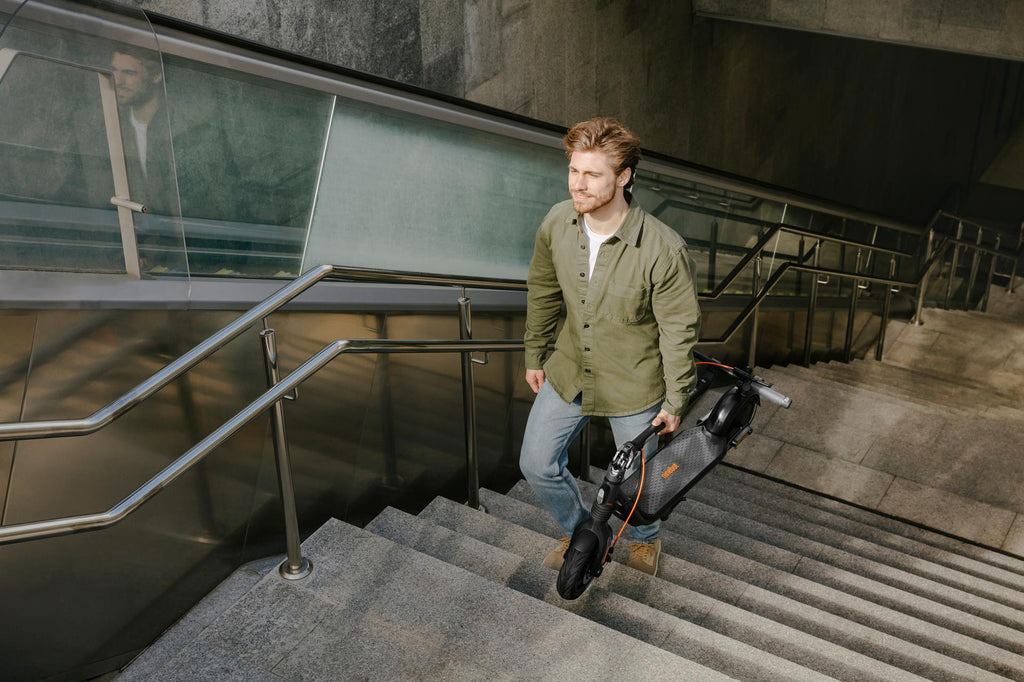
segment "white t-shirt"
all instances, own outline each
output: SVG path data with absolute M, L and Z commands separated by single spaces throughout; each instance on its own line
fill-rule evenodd
M 143 174 L 148 180 L 147 165 L 147 134 L 148 124 L 140 122 L 136 119 L 134 109 L 130 113 L 130 121 L 135 133 L 136 143 L 140 162 Z
M 614 235 L 613 234 L 605 235 L 594 234 L 587 225 L 585 218 L 582 218 L 581 223 L 584 231 L 589 241 L 589 261 L 588 280 L 592 274 L 597 260 L 600 246 Z

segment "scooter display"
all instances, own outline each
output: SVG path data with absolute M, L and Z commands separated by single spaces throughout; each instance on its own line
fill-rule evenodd
M 733 381 L 708 414 L 691 427 L 679 432 L 663 447 L 645 461 L 642 455 L 645 442 L 663 428 L 661 423 L 653 425 L 619 447 L 608 466 L 592 507 L 590 517 L 579 524 L 574 531 L 557 578 L 557 592 L 565 599 L 577 599 L 601 573 L 626 525 L 643 525 L 667 518 L 689 490 L 720 461 L 731 448 L 736 446 L 752 432 L 750 424 L 761 400 L 789 408 L 791 399 L 775 390 L 764 380 L 752 374 L 750 368 L 742 369 L 723 363 L 695 351 L 699 371 L 697 383 L 690 393 L 690 405 L 694 404 L 713 384 L 717 374 L 723 374 Z M 613 514 L 625 522 L 613 541 L 610 519 Z

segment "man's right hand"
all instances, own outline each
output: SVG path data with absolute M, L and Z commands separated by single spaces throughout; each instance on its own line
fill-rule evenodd
M 526 380 L 534 393 L 538 393 L 545 381 L 545 374 L 543 369 L 526 369 Z

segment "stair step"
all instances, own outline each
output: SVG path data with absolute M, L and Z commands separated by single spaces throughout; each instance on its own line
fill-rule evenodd
M 750 522 L 745 523 L 735 517 L 717 516 L 722 525 L 714 525 L 688 513 L 689 504 L 681 504 L 665 526 L 687 537 L 700 540 L 781 570 L 790 571 L 804 558 L 895 588 L 1020 631 L 1024 638 L 1024 610 L 956 587 L 939 583 L 931 579 L 850 554 L 795 535 Z M 510 496 L 538 503 L 528 485 L 523 480 L 509 492 Z M 597 486 L 586 482 L 579 482 L 585 499 L 595 499 Z M 685 522 L 675 520 L 681 513 L 688 517 Z M 737 524 L 747 530 L 749 534 L 736 531 Z
M 743 511 L 749 518 L 766 517 L 766 511 L 770 510 L 773 524 L 796 533 L 806 533 L 834 546 L 857 552 L 865 551 L 877 554 L 880 548 L 887 548 L 915 558 L 927 560 L 951 569 L 1017 590 L 1024 591 L 1024 575 L 1004 569 L 950 550 L 941 548 L 812 506 L 747 484 L 751 476 L 729 476 L 727 466 L 712 471 L 690 494 L 691 499 L 739 512 Z M 874 546 L 865 546 L 863 542 L 869 542 Z
M 824 680 L 829 678 L 753 647 L 632 599 L 606 586 L 592 588 L 580 599 L 573 601 L 562 600 L 555 589 L 556 572 L 541 565 L 539 557 L 526 558 L 430 521 L 427 517 L 416 517 L 394 510 L 388 510 L 370 524 L 367 529 L 435 557 L 462 567 L 496 582 L 599 623 L 686 658 L 740 680 L 756 680 L 769 678 L 799 680 Z M 637 573 L 620 565 L 612 565 L 602 578 L 611 578 L 617 572 L 628 574 Z M 482 513 L 448 501 L 454 507 L 449 519 L 461 512 L 468 516 Z M 537 547 L 545 547 L 538 534 L 531 544 Z M 679 675 L 684 677 L 695 673 L 680 666 Z M 688 609 L 694 609 L 692 602 L 680 601 Z
M 801 637 L 810 636 L 900 667 L 932 679 L 959 679 L 948 675 L 950 670 L 957 670 L 959 675 L 974 679 L 984 678 L 988 673 L 974 666 L 979 665 L 985 670 L 1013 676 L 1016 665 L 1024 675 L 1024 664 L 1020 657 L 979 641 L 891 612 L 880 618 L 884 625 L 886 617 L 896 617 L 886 628 L 913 632 L 924 645 L 920 646 L 908 640 L 860 624 L 846 617 L 773 591 L 772 582 L 786 579 L 787 573 L 755 565 L 741 580 L 749 580 L 752 573 L 764 581 L 763 588 L 749 586 L 735 603 L 723 603 L 711 613 L 719 614 L 730 605 L 802 633 Z M 511 522 L 541 526 L 547 523 L 547 512 L 535 506 L 510 497 L 489 493 L 485 496 L 489 510 Z M 679 579 L 676 568 L 681 562 L 677 549 L 689 542 L 670 531 L 662 531 L 663 549 L 659 576 L 698 593 L 699 588 Z M 701 546 L 686 559 L 702 562 L 708 555 Z M 834 590 L 832 598 L 844 604 L 856 601 Z M 726 558 L 725 564 L 733 566 L 740 557 Z M 730 633 L 730 625 L 726 623 L 716 628 Z M 492 531 L 490 537 L 500 536 L 501 531 Z M 833 676 L 848 674 L 829 671 Z M 763 642 L 757 646 L 770 646 Z
M 628 636 L 361 529 L 331 519 L 303 544 L 303 554 L 314 562 L 314 572 L 302 581 L 285 581 L 272 571 L 148 679 L 316 679 L 508 679 L 509 670 L 524 678 L 608 675 L 678 681 L 681 670 L 693 679 L 724 680 L 729 678 Z M 124 673 L 125 680 L 133 674 L 131 666 Z
M 908 673 L 890 667 L 885 661 L 853 651 L 827 640 L 765 617 L 752 610 L 706 597 L 663 576 L 678 576 L 679 572 L 676 559 L 663 553 L 658 577 L 653 578 L 613 562 L 595 584 L 637 599 L 733 639 L 737 639 L 765 652 L 800 663 L 825 675 L 844 680 L 884 679 L 892 674 L 903 680 Z M 502 511 L 488 520 L 466 520 L 467 514 L 474 513 L 436 500 L 423 515 L 439 524 L 497 545 L 506 545 L 518 524 L 503 518 L 517 502 L 506 497 L 506 505 L 500 504 L 498 494 L 488 492 L 487 499 Z M 920 663 L 920 667 L 931 669 L 942 656 L 932 652 L 905 653 L 913 646 L 871 633 L 875 651 L 885 657 L 891 654 L 905 663 L 916 654 L 931 663 Z M 544 543 L 543 534 L 535 534 L 521 551 L 532 555 L 532 561 L 540 562 L 553 545 L 550 538 Z M 789 601 L 760 591 L 752 596 L 748 586 L 740 600 L 756 603 L 763 599 Z M 956 661 L 942 661 L 953 668 L 984 676 L 984 672 Z M 524 505 L 527 514 L 543 514 L 540 510 Z M 790 679 L 787 675 L 775 674 L 770 679 Z M 524 542 L 521 536 L 515 543 Z M 555 574 L 551 571 L 551 585 Z
M 888 397 L 943 411 L 952 411 L 969 415 L 986 414 L 991 411 L 1000 410 L 1009 415 L 1019 411 L 1020 398 L 979 382 L 971 382 L 968 378 L 945 375 L 935 371 L 924 371 L 872 360 L 856 360 L 848 364 L 834 362 L 817 364 L 808 368 L 797 365 L 787 365 L 785 369 L 788 373 L 815 381 L 826 380 L 876 392 Z
M 688 504 L 680 505 L 676 514 L 666 522 L 665 526 L 679 531 L 695 520 L 810 557 L 821 560 L 825 557 L 847 567 L 869 562 L 887 573 L 890 568 L 902 573 L 906 581 L 916 576 L 974 596 L 993 601 L 1024 613 L 1024 593 L 1015 588 L 995 583 L 895 550 L 845 536 L 830 529 L 797 520 L 788 515 L 705 488 L 691 495 Z M 867 576 L 877 569 L 868 568 L 860 571 Z
M 838 615 L 855 615 L 863 622 L 869 622 L 882 631 L 907 637 L 924 645 L 938 641 L 942 651 L 958 650 L 968 657 L 977 643 L 984 642 L 1017 655 L 1023 653 L 1021 631 L 959 610 L 838 568 L 809 559 L 793 557 L 790 566 L 774 567 L 717 545 L 717 537 L 695 539 L 692 535 L 683 536 L 670 530 L 662 530 L 664 552 L 720 572 L 735 579 L 812 605 Z M 561 533 L 529 490 L 516 485 L 508 497 L 533 511 L 520 507 L 502 513 L 518 513 L 517 522 L 553 528 L 548 534 L 554 537 Z M 995 667 L 1005 665 L 1008 657 L 993 648 L 986 655 Z M 502 500 L 487 496 L 486 505 L 502 504 Z M 971 642 L 956 636 L 948 637 L 944 631 L 967 637 Z
M 833 499 L 759 476 L 749 474 L 729 466 L 716 467 L 712 475 L 740 481 L 747 486 L 760 489 L 771 495 L 825 511 L 843 518 L 943 549 L 948 550 L 1018 575 L 1024 575 L 1024 562 L 1019 558 L 967 543 L 927 529 L 914 526 L 869 510 L 858 507 L 842 501 Z

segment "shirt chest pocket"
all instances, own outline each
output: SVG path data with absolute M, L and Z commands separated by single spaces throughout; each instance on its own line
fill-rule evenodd
M 639 322 L 646 316 L 649 309 L 649 288 L 625 286 L 610 282 L 599 310 L 600 315 L 610 320 L 624 324 L 635 324 Z

